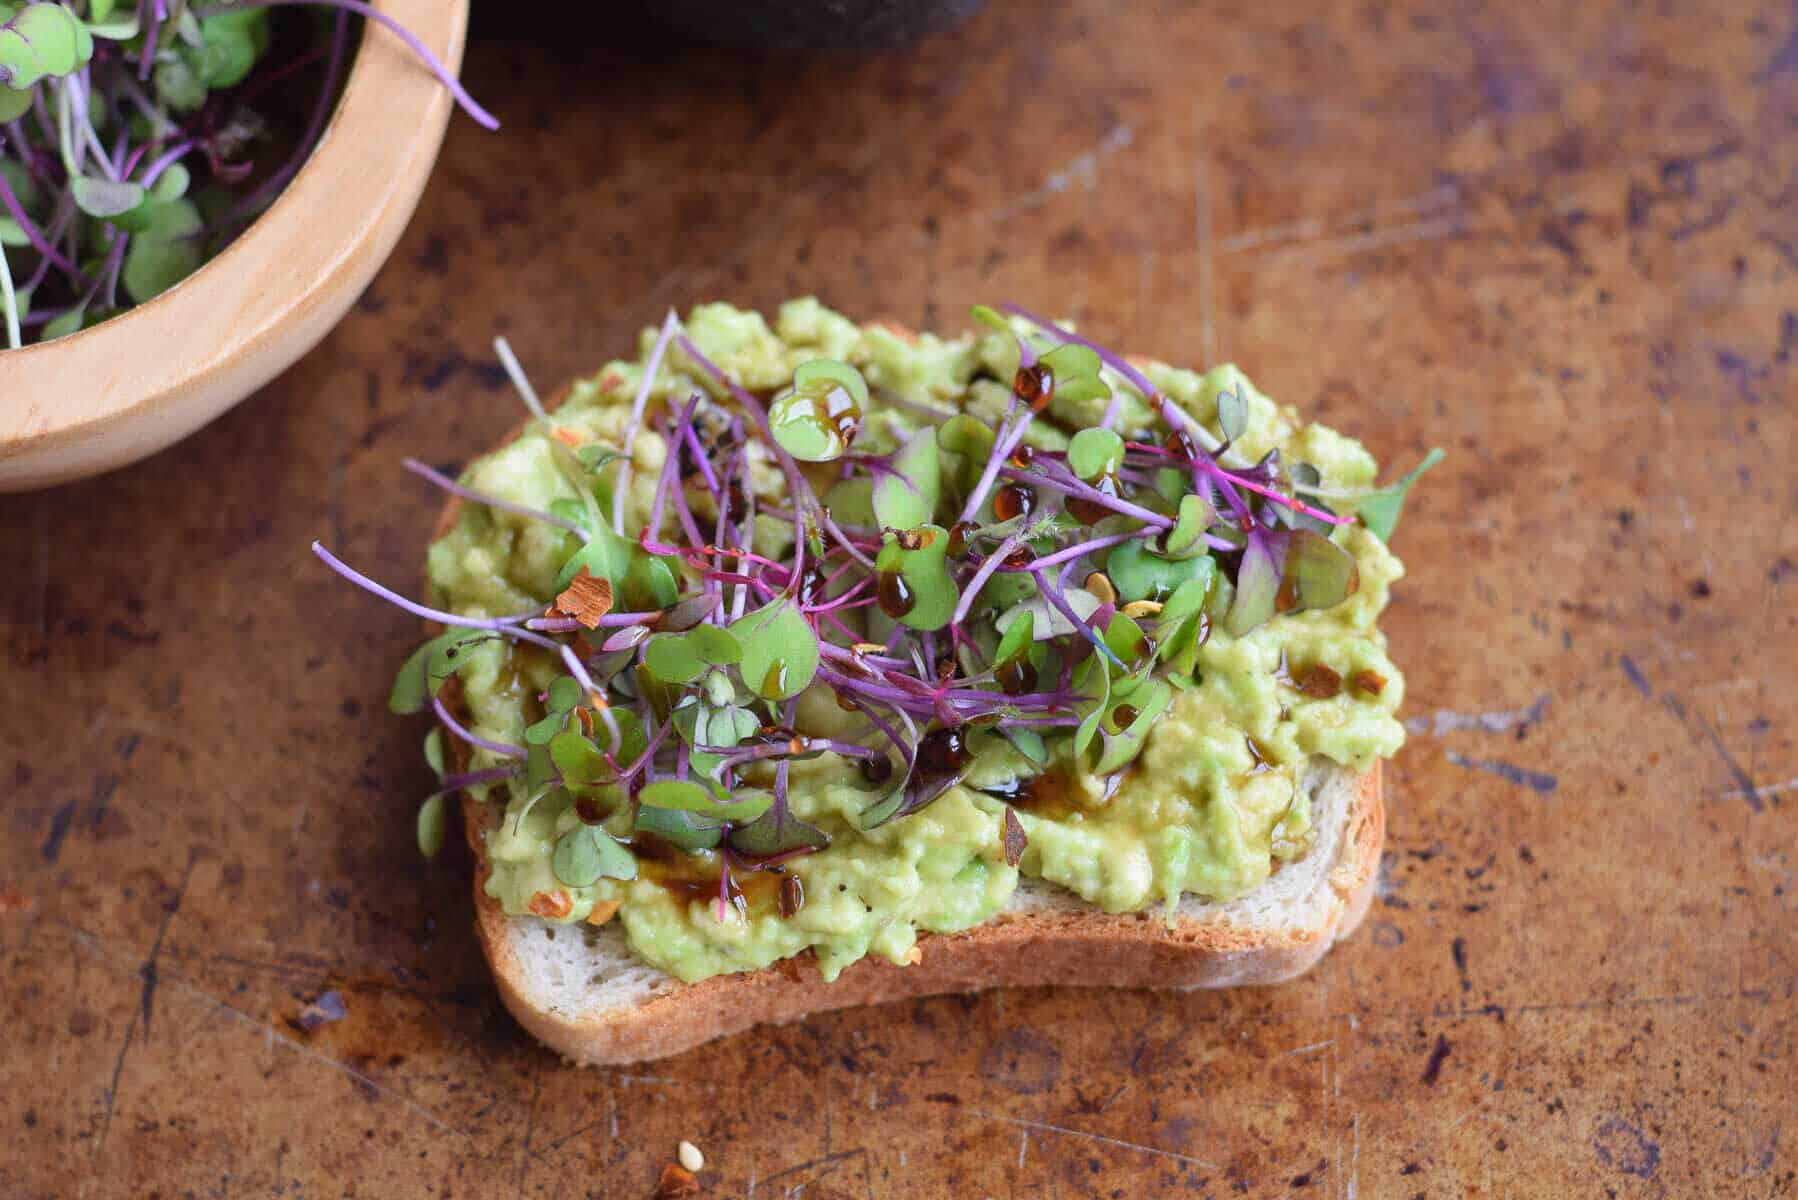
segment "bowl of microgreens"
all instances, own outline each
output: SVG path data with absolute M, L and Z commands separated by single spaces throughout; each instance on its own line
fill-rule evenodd
M 0 423 L 0 491 L 28 489 L 87 476 L 137 460 L 178 440 L 257 389 L 313 346 L 344 313 L 391 251 L 419 199 L 454 106 L 490 129 L 498 125 L 456 82 L 468 15 L 468 0 L 0 0 Z

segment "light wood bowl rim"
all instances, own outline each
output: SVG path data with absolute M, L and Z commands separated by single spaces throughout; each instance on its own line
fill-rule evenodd
M 250 394 L 311 348 L 356 300 L 399 239 L 432 170 L 454 102 L 447 89 L 394 34 L 367 20 L 339 101 L 314 151 L 268 210 L 220 254 L 174 288 L 103 323 L 53 342 L 0 351 L 0 492 L 39 487 L 95 474 L 143 458 L 191 432 Z M 460 69 L 470 0 L 376 0 L 376 6 L 428 45 L 453 72 Z

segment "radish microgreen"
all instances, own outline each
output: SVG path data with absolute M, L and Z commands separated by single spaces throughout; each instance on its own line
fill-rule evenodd
M 707 357 L 672 317 L 662 327 L 632 410 L 666 447 L 648 516 L 619 502 L 629 461 L 554 424 L 508 351 L 501 355 L 535 417 L 522 436 L 547 440 L 564 493 L 543 510 L 485 494 L 415 463 L 414 471 L 463 501 L 544 522 L 566 533 L 547 611 L 477 618 L 418 605 L 315 549 L 338 574 L 424 618 L 453 624 L 406 660 L 390 702 L 395 711 L 435 710 L 447 732 L 513 790 L 517 819 L 548 798 L 582 818 L 555 843 L 556 877 L 572 888 L 635 871 L 635 853 L 607 830 L 718 856 L 721 871 L 764 869 L 829 845 L 827 832 L 796 817 L 787 800 L 794 765 L 828 754 L 857 769 L 869 796 L 856 821 L 865 830 L 919 811 L 968 778 L 981 747 L 1004 747 L 1025 774 L 1047 770 L 1060 758 L 1101 776 L 1129 769 L 1178 694 L 1202 686 L 1200 664 L 1213 631 L 1241 639 L 1284 615 L 1336 606 L 1356 593 L 1360 575 L 1343 529 L 1356 520 L 1388 538 L 1407 490 L 1439 454 L 1388 488 L 1333 492 L 1315 467 L 1270 453 L 1250 464 L 1235 449 L 1254 431 L 1257 407 L 1239 385 L 1219 391 L 1213 427 L 1180 410 L 1128 361 L 1057 326 L 1012 308 L 975 315 L 1015 339 L 1018 364 L 1007 409 L 995 428 L 961 412 L 940 423 L 887 423 L 887 398 L 852 364 L 818 358 L 798 365 L 788 386 L 752 392 Z M 493 640 L 565 667 L 528 705 L 521 747 L 486 740 L 457 722 L 439 689 Z M 856 735 L 815 736 L 798 717 L 806 694 L 834 697 Z M 669 385 L 652 404 L 648 384 L 666 352 L 699 386 Z M 785 479 L 785 496 L 772 504 L 743 483 L 771 462 Z M 1009 806 L 1002 817 L 1005 860 L 1015 867 L 1028 839 Z M 420 844 L 440 844 L 441 804 L 420 815 Z M 1075 430 L 1049 426 L 1103 407 L 1091 423 Z

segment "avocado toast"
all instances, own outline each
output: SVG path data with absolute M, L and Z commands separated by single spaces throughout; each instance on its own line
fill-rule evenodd
M 1275 980 L 1303 970 L 1364 911 L 1381 839 L 1378 762 L 1399 748 L 1402 683 L 1375 622 L 1402 567 L 1385 546 L 1413 474 L 1382 489 L 1361 446 L 1271 403 L 1231 366 L 1203 374 L 1129 362 L 1023 310 L 975 310 L 984 331 L 952 340 L 852 322 L 807 299 L 784 305 L 775 320 L 713 304 L 645 333 L 640 355 L 574 384 L 547 413 L 519 379 L 537 419 L 454 481 L 413 464 L 453 494 L 430 554 L 428 606 L 402 600 L 320 551 L 337 570 L 446 627 L 402 668 L 393 706 L 439 715 L 428 750 L 445 788 L 420 811 L 421 843 L 441 844 L 447 798 L 463 791 L 483 941 L 510 1008 L 550 1045 L 586 1062 L 651 1059 L 753 1023 L 897 996 L 1033 982 L 1200 987 Z

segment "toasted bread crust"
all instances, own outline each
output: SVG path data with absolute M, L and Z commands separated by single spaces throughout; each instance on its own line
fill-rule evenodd
M 1284 934 L 1268 930 L 1185 918 L 1170 925 L 1159 913 L 1006 913 L 972 929 L 952 935 L 920 934 L 921 963 L 902 967 L 874 957 L 858 960 L 827 984 L 811 963 L 792 959 L 758 971 L 715 976 L 692 985 L 671 981 L 642 1004 L 590 1014 L 571 1014 L 540 1007 L 528 998 L 526 965 L 520 960 L 515 937 L 526 918 L 512 918 L 483 890 L 488 872 L 484 832 L 499 816 L 467 794 L 463 799 L 464 830 L 477 861 L 473 887 L 477 931 L 504 1004 L 523 1027 L 548 1046 L 578 1064 L 606 1065 L 659 1059 L 762 1024 L 783 1023 L 830 1010 L 938 994 L 971 993 L 995 987 L 1065 985 L 1189 989 L 1278 983 L 1309 970 L 1333 943 L 1349 935 L 1366 915 L 1375 887 L 1385 828 L 1380 763 L 1357 778 L 1356 801 L 1329 875 L 1327 915 L 1311 928 Z M 439 517 L 432 540 L 452 529 L 463 501 L 451 496 Z M 567 399 L 565 386 L 545 406 L 551 412 Z M 523 423 L 494 446 L 495 450 L 519 436 Z
M 921 962 L 908 967 L 864 957 L 827 984 L 809 963 L 718 976 L 693 984 L 672 983 L 639 1006 L 580 1016 L 542 1010 L 529 1001 L 514 937 L 516 924 L 482 888 L 486 870 L 476 871 L 475 895 L 478 931 L 505 1005 L 530 1033 L 571 1060 L 594 1065 L 659 1059 L 760 1024 L 787 1022 L 828 1010 L 945 993 L 970 993 L 995 987 L 1065 985 L 1072 981 L 1113 987 L 1192 988 L 1278 983 L 1304 972 L 1363 919 L 1374 891 L 1385 823 L 1379 765 L 1359 777 L 1356 806 L 1327 883 L 1333 894 L 1326 919 L 1301 932 L 1283 936 L 1268 931 L 1185 919 L 1170 926 L 1159 914 L 1053 913 L 1006 914 L 960 934 L 920 936 Z M 468 799 L 464 818 L 479 855 L 487 813 Z

